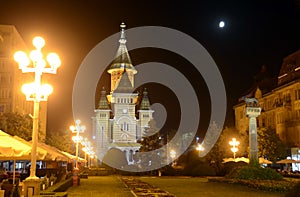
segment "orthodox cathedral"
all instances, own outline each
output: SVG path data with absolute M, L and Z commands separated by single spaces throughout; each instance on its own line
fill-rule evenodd
M 142 99 L 138 93 L 134 93 L 134 75 L 138 73 L 132 64 L 126 45 L 125 30 L 125 23 L 120 24 L 121 29 L 119 42 L 119 46 L 114 60 L 107 71 L 111 76 L 111 89 L 110 94 L 106 95 L 104 88 L 101 92 L 101 96 L 97 107 L 94 111 L 96 116 L 92 117 L 93 125 L 93 133 L 95 134 L 96 142 L 95 146 L 98 159 L 102 162 L 104 156 L 110 149 L 115 148 L 121 150 L 125 154 L 128 164 L 130 165 L 134 164 L 133 156 L 139 149 L 141 145 L 138 142 L 142 137 L 145 130 L 148 126 L 149 121 L 152 119 L 152 115 L 154 111 L 150 109 L 150 104 L 146 90 L 143 92 Z M 139 100 L 139 109 L 136 110 L 137 106 Z

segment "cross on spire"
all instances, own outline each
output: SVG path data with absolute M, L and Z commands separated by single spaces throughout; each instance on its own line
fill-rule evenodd
M 120 45 L 121 44 L 125 44 L 127 42 L 125 36 L 125 31 L 126 25 L 123 21 L 120 26 L 121 30 L 120 40 L 119 38 Z

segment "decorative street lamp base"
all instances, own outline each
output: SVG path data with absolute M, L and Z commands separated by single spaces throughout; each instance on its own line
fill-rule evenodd
M 73 173 L 73 186 L 78 186 L 80 183 L 80 178 L 78 172 L 79 174 L 79 169 L 78 168 L 74 168 Z
M 40 190 L 41 178 L 40 180 L 37 176 L 36 178 L 34 177 L 29 177 L 23 181 L 24 187 L 24 197 L 27 197 L 38 196 L 40 192 Z
M 25 179 L 27 180 L 39 180 L 40 178 L 36 176 L 32 177 L 31 178 L 30 176 Z

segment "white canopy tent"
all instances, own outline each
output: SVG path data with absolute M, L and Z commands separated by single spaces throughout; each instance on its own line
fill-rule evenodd
M 13 160 L 14 162 L 13 178 L 13 182 L 14 184 L 15 176 L 15 164 L 16 160 L 30 160 L 31 158 L 31 145 L 30 143 L 28 144 L 22 141 L 0 130 L 0 160 Z M 47 151 L 42 149 L 38 149 L 37 152 L 37 159 L 42 160 L 44 160 L 47 155 Z
M 38 147 L 45 149 L 49 153 L 52 155 L 52 160 L 59 161 L 65 161 L 65 162 L 69 161 L 69 158 L 58 149 L 54 147 L 41 142 L 39 142 L 38 145 Z
M 15 136 L 12 136 L 0 130 L 0 160 L 12 160 L 16 159 L 19 160 L 30 160 L 31 158 L 31 143 L 30 143 L 23 139 Z M 36 156 L 38 160 L 44 160 L 48 154 L 46 150 L 39 148 L 38 148 Z
M 15 161 L 18 160 L 31 160 L 31 156 L 32 142 L 27 141 L 17 136 L 12 136 L 0 130 L 0 160 L 4 161 L 13 160 L 14 162 L 13 181 L 15 177 Z M 37 153 L 36 158 L 37 160 L 52 161 L 64 161 L 68 162 L 73 160 L 76 158 L 74 155 L 61 151 L 56 148 L 51 146 L 44 143 L 39 142 L 37 148 Z M 78 158 L 80 162 L 81 161 L 86 161 L 82 158 Z
M 76 156 L 64 151 L 61 152 L 69 158 L 69 160 L 70 160 L 74 161 L 76 158 Z M 84 158 L 78 157 L 78 161 L 81 162 L 86 162 L 86 160 Z

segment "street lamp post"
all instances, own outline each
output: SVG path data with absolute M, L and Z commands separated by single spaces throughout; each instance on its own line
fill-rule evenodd
M 198 150 L 199 152 L 204 150 L 204 146 L 203 148 L 202 144 L 198 144 L 196 148 L 197 152 Z
M 170 156 L 172 159 L 172 165 L 176 164 L 175 163 L 174 160 L 176 157 L 176 151 L 172 149 L 171 151 L 170 149 Z
M 232 138 L 231 142 L 230 140 L 229 143 L 232 147 L 231 150 L 233 152 L 234 158 L 235 160 L 236 154 L 236 153 L 238 150 L 237 146 L 241 143 L 235 139 L 237 138 Z
M 19 68 L 21 69 L 23 73 L 35 73 L 35 81 L 30 84 L 24 84 L 22 87 L 22 91 L 26 96 L 26 100 L 35 102 L 34 103 L 33 125 L 32 140 L 31 163 L 30 177 L 29 175 L 28 179 L 40 179 L 36 175 L 36 155 L 38 138 L 39 122 L 39 105 L 40 101 L 47 101 L 48 96 L 52 93 L 53 89 L 49 84 L 41 84 L 41 79 L 42 73 L 56 74 L 57 68 L 60 66 L 61 62 L 58 55 L 55 53 L 49 53 L 47 56 L 47 62 L 43 59 L 42 49 L 46 43 L 42 37 L 35 37 L 33 40 L 33 45 L 37 48 L 31 51 L 29 57 L 28 57 L 26 53 L 22 51 L 17 51 L 14 55 L 15 61 L 19 64 Z
M 87 156 L 88 148 L 87 148 L 89 144 L 89 142 L 87 138 L 84 138 L 83 142 L 82 140 L 82 145 L 85 146 L 81 149 L 83 150 L 85 154 L 84 155 L 85 163 L 85 167 L 87 167 Z
M 94 166 L 94 162 L 95 154 L 93 151 L 93 153 L 89 155 L 90 160 L 89 164 L 89 168 L 90 167 Z
M 85 153 L 85 158 L 86 162 L 85 163 L 85 167 L 90 167 L 86 164 L 88 163 L 90 163 L 86 161 L 88 161 L 87 157 L 91 157 L 90 156 L 95 154 L 94 150 L 93 152 L 93 147 L 91 146 L 91 142 L 87 140 L 89 139 L 85 138 L 82 143 L 83 147 L 84 146 L 82 149 Z
M 80 133 L 84 133 L 85 129 L 85 126 L 81 125 L 80 126 L 81 122 L 80 120 L 76 120 L 75 123 L 77 124 L 70 126 L 70 131 L 71 129 L 72 133 L 75 133 L 76 135 L 77 136 L 73 136 L 72 139 L 76 144 L 76 157 L 75 166 L 74 170 L 78 170 L 78 158 L 79 144 L 82 140 L 82 136 L 81 138 Z
M 196 148 L 197 152 L 198 150 L 198 154 L 200 157 L 201 152 L 205 150 L 205 148 L 201 145 L 203 144 L 198 143 L 197 147 Z

